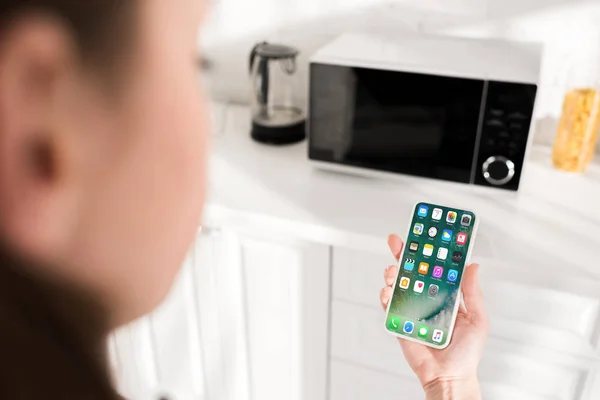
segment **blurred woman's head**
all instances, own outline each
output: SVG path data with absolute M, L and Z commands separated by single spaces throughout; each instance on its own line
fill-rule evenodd
M 31 274 L 61 281 L 85 290 L 101 301 L 108 311 L 112 326 L 124 323 L 151 310 L 167 293 L 197 228 L 204 198 L 206 128 L 197 75 L 197 33 L 204 11 L 201 0 L 28 0 L 3 0 L 0 4 L 0 236 L 3 246 L 32 261 Z

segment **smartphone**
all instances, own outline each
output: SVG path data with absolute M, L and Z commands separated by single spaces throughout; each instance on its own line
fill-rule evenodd
M 398 264 L 399 271 L 394 287 L 394 292 L 387 309 L 385 327 L 388 332 L 401 338 L 439 349 L 445 349 L 450 343 L 461 299 L 461 284 L 465 266 L 468 265 L 478 226 L 478 219 L 474 212 L 458 208 L 424 203 L 415 204 L 404 249 Z

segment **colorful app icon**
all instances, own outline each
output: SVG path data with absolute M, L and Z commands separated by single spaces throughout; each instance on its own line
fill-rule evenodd
M 466 226 L 470 226 L 470 225 L 472 221 L 472 217 L 470 215 L 464 214 L 463 214 L 461 218 L 461 225 Z
M 423 255 L 427 256 L 431 256 L 432 255 L 434 250 L 434 246 L 430 244 L 426 244 L 423 249 Z
M 450 269 L 448 272 L 447 280 L 450 282 L 456 282 L 458 277 L 458 271 L 453 269 Z
M 404 277 L 402 277 L 400 281 L 399 287 L 402 289 L 406 289 L 409 287 L 410 283 L 410 278 Z
M 405 261 L 404 265 L 404 269 L 407 271 L 411 271 L 414 269 L 415 261 L 414 259 L 408 258 Z
M 429 208 L 427 207 L 429 206 L 421 205 L 418 210 L 418 216 L 423 217 L 427 217 Z
M 419 328 L 418 332 L 418 336 L 422 338 L 426 338 L 428 333 L 428 329 L 427 326 L 421 325 Z
M 458 245 L 462 245 L 466 244 L 467 240 L 467 234 L 463 232 L 459 232 L 457 236 L 456 242 Z
M 422 262 L 420 262 L 418 270 L 419 274 L 425 275 L 428 273 L 429 265 L 428 263 Z
M 437 228 L 435 227 L 430 227 L 428 231 L 428 236 L 432 238 L 435 238 L 438 232 Z
M 438 296 L 437 295 L 439 291 L 439 286 L 432 284 L 429 287 L 428 291 L 428 295 L 432 297 Z
M 432 276 L 435 278 L 441 278 L 443 275 L 444 268 L 440 266 L 435 266 L 433 272 Z
M 453 211 L 449 211 L 447 215 L 446 221 L 449 223 L 455 223 L 457 218 L 457 213 Z
M 449 229 L 445 229 L 443 232 L 442 237 L 442 241 L 446 242 L 450 242 L 452 238 L 453 234 L 453 231 Z
M 439 208 L 435 208 L 432 213 L 432 219 L 434 220 L 438 220 L 438 221 L 442 219 L 443 214 L 443 210 Z
M 434 330 L 432 338 L 433 341 L 437 343 L 441 343 L 443 338 L 443 331 L 439 330 Z
M 424 288 L 425 284 L 423 281 L 415 281 L 414 288 L 414 292 L 419 293 L 423 293 Z
M 409 250 L 412 252 L 417 252 L 419 248 L 419 243 L 415 241 L 411 241 L 410 243 Z
M 391 330 L 397 331 L 399 328 L 400 323 L 400 319 L 397 317 L 391 317 L 389 321 L 388 328 Z
M 463 257 L 463 253 L 459 251 L 454 251 L 452 255 L 452 261 L 455 263 L 459 263 L 461 262 Z
M 404 324 L 403 329 L 404 333 L 411 334 L 414 330 L 414 323 L 410 321 L 406 321 Z
M 414 225 L 413 232 L 416 235 L 420 235 L 423 233 L 424 225 L 420 223 L 417 223 Z
M 448 249 L 446 248 L 439 248 L 437 255 L 437 258 L 441 260 L 446 260 L 448 253 Z

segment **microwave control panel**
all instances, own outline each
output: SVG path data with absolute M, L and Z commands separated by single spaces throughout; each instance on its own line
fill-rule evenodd
M 537 89 L 537 85 L 488 81 L 484 112 L 482 118 L 481 134 L 477 158 L 474 183 L 480 185 L 498 187 L 511 190 L 518 190 L 521 174 L 523 168 L 533 115 Z

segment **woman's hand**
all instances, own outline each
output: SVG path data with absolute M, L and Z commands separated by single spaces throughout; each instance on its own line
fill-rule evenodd
M 428 399 L 459 399 L 464 400 L 481 399 L 481 395 L 477 375 L 477 370 L 489 329 L 489 325 L 478 277 L 479 265 L 471 264 L 465 270 L 462 283 L 462 291 L 466 310 L 462 305 L 459 310 L 450 345 L 445 350 L 439 350 L 406 340 L 398 339 L 403 352 L 409 364 L 419 379 L 426 393 Z M 385 271 L 384 277 L 386 286 L 380 293 L 381 304 L 386 309 L 393 293 L 398 270 L 397 265 L 391 265 Z M 388 242 L 390 249 L 398 261 L 404 247 L 401 238 L 396 235 L 390 235 Z

